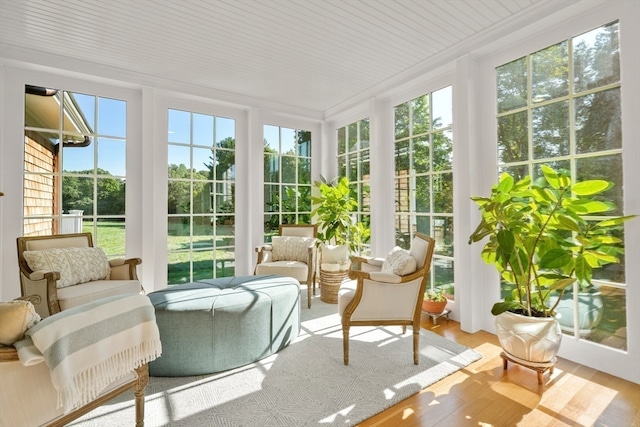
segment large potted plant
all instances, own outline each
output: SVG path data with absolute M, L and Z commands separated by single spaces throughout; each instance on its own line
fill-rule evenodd
M 320 275 L 321 299 L 326 302 L 337 303 L 337 292 L 340 284 L 347 275 L 350 254 L 360 252 L 361 245 L 369 239 L 370 231 L 363 223 L 354 221 L 353 212 L 358 206 L 357 201 L 352 194 L 348 178 L 335 179 L 330 181 L 323 177 L 319 181 L 315 181 L 314 186 L 319 190 L 320 194 L 310 197 L 314 208 L 311 214 L 315 218 L 318 225 L 318 240 L 320 244 Z
M 482 259 L 488 264 L 493 265 L 500 274 L 503 289 L 508 291 L 506 297 L 493 305 L 491 312 L 495 315 L 497 336 L 505 352 L 515 361 L 538 367 L 553 363 L 562 337 L 556 313 L 556 307 L 567 287 L 591 284 L 593 270 L 607 264 L 619 262 L 618 255 L 623 252 L 622 241 L 613 233 L 626 221 L 636 216 L 624 216 L 598 220 L 598 216 L 615 208 L 612 202 L 603 200 L 600 194 L 612 187 L 612 183 L 602 180 L 591 180 L 573 183 L 567 175 L 559 173 L 544 164 L 541 168 L 542 176 L 534 183 L 529 175 L 517 181 L 508 173 L 503 173 L 488 197 L 471 197 L 483 214 L 480 223 L 470 237 L 469 243 L 479 242 L 487 238 L 481 253 Z M 531 338 L 538 333 L 550 335 L 540 338 Z M 552 305 L 549 299 L 555 295 Z

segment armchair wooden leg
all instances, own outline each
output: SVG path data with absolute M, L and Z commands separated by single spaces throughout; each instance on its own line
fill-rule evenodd
M 343 326 L 343 353 L 344 365 L 348 365 L 349 361 L 349 327 L 347 326 Z
M 413 350 L 414 364 L 417 365 L 419 364 L 419 329 L 418 329 L 414 327 L 413 332 Z
M 309 310 L 311 307 L 312 289 L 313 285 L 310 282 L 307 286 L 308 292 L 306 293 L 308 293 L 307 297 L 308 301 L 308 306 Z
M 149 375 L 148 366 L 149 365 L 145 364 L 135 369 L 138 376 L 138 378 L 136 385 L 134 388 L 136 427 L 144 427 L 144 415 L 145 393 L 146 386 L 148 385 L 149 379 Z

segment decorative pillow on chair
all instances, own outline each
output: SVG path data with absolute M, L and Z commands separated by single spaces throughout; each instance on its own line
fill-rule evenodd
M 274 236 L 272 239 L 272 252 L 274 261 L 285 260 L 299 261 L 304 263 L 308 262 L 308 248 L 314 244 L 316 238 L 308 237 L 286 236 Z
M 70 247 L 68 248 L 57 248 L 32 251 L 24 251 L 23 255 L 29 266 L 33 271 L 43 270 L 46 271 L 58 271 L 61 277 L 57 284 L 57 288 L 61 288 L 91 281 L 106 279 L 110 276 L 110 265 L 105 253 L 101 248 L 87 247 Z
M 384 261 L 381 268 L 381 273 L 391 273 L 399 276 L 403 276 L 415 272 L 417 267 L 416 261 L 407 251 L 397 246 L 396 245 L 387 256 Z
M 17 300 L 8 302 L 0 302 L 0 344 L 5 345 L 10 345 L 24 338 L 24 333 L 31 327 L 41 320 L 40 316 L 36 312 L 32 303 L 28 301 Z

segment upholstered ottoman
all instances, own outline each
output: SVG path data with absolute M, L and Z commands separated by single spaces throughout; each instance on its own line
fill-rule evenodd
M 270 275 L 220 278 L 173 286 L 147 295 L 154 306 L 163 349 L 161 357 L 148 364 L 151 376 L 185 376 L 206 374 L 223 371 L 254 362 L 270 355 L 285 347 L 300 333 L 300 284 L 296 279 Z

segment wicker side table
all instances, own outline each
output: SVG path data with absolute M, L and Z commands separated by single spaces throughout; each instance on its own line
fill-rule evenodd
M 324 302 L 334 304 L 338 304 L 338 291 L 342 282 L 348 277 L 348 271 L 331 272 L 320 269 L 320 286 L 321 292 L 320 299 Z

